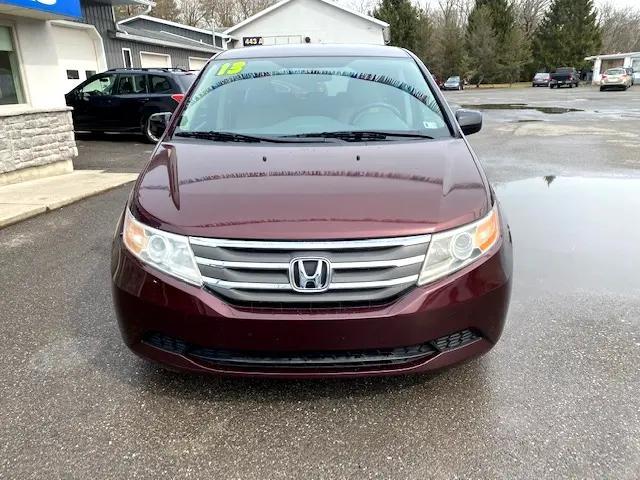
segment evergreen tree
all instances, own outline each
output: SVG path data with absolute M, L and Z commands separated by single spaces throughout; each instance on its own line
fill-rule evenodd
M 527 68 L 530 63 L 532 58 L 531 51 L 531 43 L 523 29 L 519 26 L 515 26 L 508 33 L 504 40 L 504 50 L 505 55 L 500 66 L 500 75 L 503 80 L 509 83 L 518 82 L 525 72 L 528 72 Z
M 429 62 L 433 56 L 434 32 L 434 24 L 429 11 L 422 8 L 418 9 L 417 38 L 417 44 L 414 53 L 425 63 Z
M 180 21 L 179 15 L 180 13 L 179 8 L 175 0 L 156 0 L 155 2 L 156 6 L 151 9 L 150 15 L 154 17 L 172 21 Z
M 418 46 L 419 12 L 409 0 L 382 0 L 373 11 L 373 16 L 390 24 L 390 44 L 393 45 L 406 48 L 415 52 Z
M 519 28 L 516 23 L 514 8 L 507 0 L 477 0 L 470 14 L 467 29 L 467 50 L 475 52 L 469 55 L 477 58 L 473 69 L 478 76 L 474 76 L 474 80 L 479 81 L 499 82 L 504 81 L 514 82 L 514 72 L 518 75 L 522 69 L 520 65 L 520 59 L 514 59 L 512 48 L 516 46 L 522 51 L 519 40 L 523 37 L 515 30 Z M 486 27 L 490 27 L 496 40 L 489 41 L 493 52 L 490 67 L 483 67 L 477 63 L 478 56 L 485 57 L 489 48 L 475 44 L 472 44 L 470 38 L 481 36 L 485 37 L 490 34 Z M 472 32 L 473 27 L 476 31 Z
M 597 20 L 597 14 L 593 0 L 553 0 L 550 8 L 546 14 L 537 31 L 534 43 L 534 57 L 538 67 L 550 69 L 565 66 L 571 66 L 579 69 L 585 66 L 584 58 L 590 55 L 597 54 L 602 43 L 601 32 Z
M 492 28 L 498 40 L 498 46 L 502 43 L 511 32 L 515 25 L 515 13 L 512 4 L 505 0 L 476 0 L 475 5 L 470 14 L 470 23 L 479 10 L 486 7 L 490 15 Z
M 450 76 L 464 76 L 466 71 L 465 24 L 463 13 L 452 3 L 448 3 L 444 7 L 436 18 L 436 23 L 434 27 L 433 40 L 431 48 L 431 57 L 426 62 L 432 72 L 435 73 L 444 81 Z
M 467 45 L 469 68 L 469 74 L 478 87 L 485 79 L 492 78 L 497 74 L 498 66 L 496 51 L 498 42 L 496 33 L 493 28 L 493 23 L 491 11 L 488 6 L 482 6 L 475 11 L 473 16 L 470 18 L 467 33 Z

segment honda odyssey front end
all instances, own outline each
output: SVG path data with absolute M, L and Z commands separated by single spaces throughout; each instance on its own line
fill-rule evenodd
M 311 46 L 271 47 L 223 52 L 210 61 L 175 114 L 135 186 L 117 227 L 112 254 L 113 296 L 123 339 L 135 353 L 173 369 L 245 376 L 299 377 L 385 375 L 435 370 L 487 352 L 500 338 L 508 309 L 512 270 L 511 235 L 497 200 L 464 136 L 480 129 L 478 113 L 462 111 L 453 116 L 423 65 L 410 52 L 390 46 Z

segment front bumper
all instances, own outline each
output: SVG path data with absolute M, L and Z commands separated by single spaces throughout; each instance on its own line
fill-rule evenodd
M 507 226 L 502 227 L 503 236 L 482 260 L 434 284 L 414 288 L 395 301 L 381 306 L 341 308 L 280 308 L 257 305 L 251 308 L 231 305 L 205 289 L 192 286 L 168 276 L 140 262 L 125 249 L 119 233 L 113 242 L 112 261 L 113 297 L 123 340 L 137 355 L 178 370 L 242 376 L 295 378 L 382 375 L 422 372 L 441 368 L 482 354 L 490 350 L 500 337 L 505 322 L 511 289 L 512 248 Z

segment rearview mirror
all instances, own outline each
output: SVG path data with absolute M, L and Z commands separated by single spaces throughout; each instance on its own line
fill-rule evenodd
M 147 123 L 147 136 L 152 140 L 156 142 L 161 138 L 165 131 L 169 123 L 172 113 L 170 112 L 163 112 L 159 113 L 155 113 L 150 116 Z
M 455 112 L 456 118 L 462 130 L 465 135 L 470 135 L 478 132 L 481 130 L 483 121 L 482 114 L 478 111 L 472 110 L 460 109 Z

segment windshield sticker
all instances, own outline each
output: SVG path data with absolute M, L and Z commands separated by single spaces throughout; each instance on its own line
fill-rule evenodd
M 237 62 L 229 63 L 225 63 L 221 65 L 216 74 L 216 76 L 235 75 L 241 73 L 244 69 L 247 63 L 243 61 L 239 61 Z
M 402 90 L 415 98 L 432 110 L 437 113 L 439 110 L 434 98 L 430 94 L 423 92 L 408 84 L 385 75 L 368 73 L 361 73 L 341 70 L 323 69 L 310 69 L 302 68 L 288 69 L 266 72 L 255 72 L 235 74 L 241 72 L 245 65 L 245 62 L 237 62 L 233 64 L 223 64 L 215 76 L 219 76 L 233 75 L 235 76 L 225 78 L 209 86 L 197 95 L 193 97 L 190 103 L 196 103 L 204 97 L 216 89 L 237 81 L 269 77 L 291 75 L 310 75 L 339 76 L 378 83 L 386 85 Z M 234 72 L 230 74 L 230 69 Z

